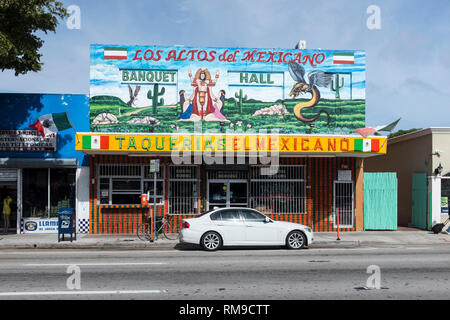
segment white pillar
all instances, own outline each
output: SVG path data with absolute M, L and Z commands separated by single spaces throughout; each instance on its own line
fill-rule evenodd
M 76 201 L 77 229 L 77 233 L 89 233 L 89 167 L 78 167 L 76 171 Z
M 431 191 L 431 211 L 428 216 L 429 218 L 431 214 L 431 219 L 427 219 L 429 221 L 431 220 L 431 227 L 429 224 L 429 230 L 436 224 L 441 222 L 441 216 L 440 218 L 441 212 L 441 176 L 429 176 L 428 178 L 429 180 L 428 187 L 429 195 Z M 427 210 L 430 211 L 430 208 Z

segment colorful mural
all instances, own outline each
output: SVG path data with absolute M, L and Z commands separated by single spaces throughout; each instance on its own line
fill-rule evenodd
M 0 127 L 0 131 L 3 135 L 1 144 L 0 158 L 20 158 L 49 159 L 77 158 L 79 166 L 89 166 L 88 158 L 81 152 L 74 150 L 76 132 L 89 132 L 89 121 L 88 117 L 89 105 L 89 96 L 80 94 L 22 94 L 0 93 L 0 100 L 2 123 Z M 36 142 L 37 145 L 48 147 L 47 142 L 51 142 L 51 138 L 42 139 L 39 132 L 30 128 L 29 125 L 35 123 L 37 119 L 43 115 L 64 112 L 68 114 L 73 128 L 58 132 L 56 136 L 56 144 L 50 143 L 51 148 L 48 150 L 33 147 L 25 148 L 24 140 L 21 145 L 13 143 L 15 139 L 25 140 L 32 136 L 36 137 L 42 142 Z M 17 147 L 17 151 L 13 151 L 7 146 Z M 16 137 L 12 137 L 8 131 L 15 132 Z M 7 145 L 5 140 L 10 140 Z M 10 136 L 4 136 L 5 132 Z
M 204 131 L 226 132 L 230 129 L 241 132 L 278 129 L 281 134 L 316 133 L 352 134 L 353 130 L 365 126 L 365 51 L 300 50 L 290 49 L 215 48 L 143 46 L 114 46 L 91 44 L 90 99 L 90 132 L 157 132 L 161 133 L 194 132 L 194 125 Z

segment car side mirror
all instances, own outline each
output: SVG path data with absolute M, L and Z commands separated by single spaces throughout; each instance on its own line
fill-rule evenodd
M 265 217 L 264 223 L 265 222 L 266 223 L 270 223 L 271 221 L 269 217 Z

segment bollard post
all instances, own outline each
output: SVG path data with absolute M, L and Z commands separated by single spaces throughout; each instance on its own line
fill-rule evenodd
M 152 214 L 152 210 L 150 205 L 149 207 L 149 216 L 150 222 L 149 220 L 150 236 L 150 242 L 153 242 L 154 240 L 154 218 Z
M 340 235 L 339 237 L 340 233 L 339 218 L 339 209 L 337 209 L 336 219 L 337 225 L 337 241 L 340 241 Z

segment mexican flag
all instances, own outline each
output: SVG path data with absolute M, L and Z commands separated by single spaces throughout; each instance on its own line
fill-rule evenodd
M 365 152 L 378 152 L 380 147 L 379 144 L 379 140 L 377 139 L 355 139 L 354 142 L 354 151 Z
M 334 52 L 333 55 L 333 64 L 354 64 L 354 53 L 336 52 Z
M 122 59 L 126 60 L 127 58 L 127 48 L 111 48 L 105 47 L 104 50 L 104 59 Z
M 83 136 L 82 139 L 82 148 L 85 149 L 95 149 L 104 150 L 109 149 L 109 136 Z
M 40 132 L 43 138 L 45 138 L 52 134 L 56 134 L 59 131 L 65 130 L 73 127 L 72 126 L 68 118 L 67 112 L 62 113 L 57 113 L 47 114 L 39 117 L 35 123 L 28 126 Z

